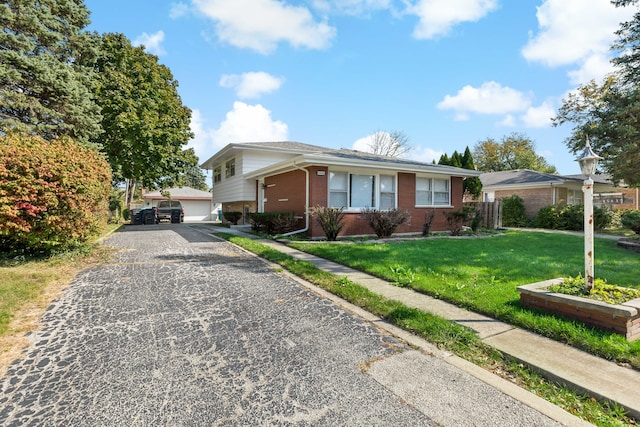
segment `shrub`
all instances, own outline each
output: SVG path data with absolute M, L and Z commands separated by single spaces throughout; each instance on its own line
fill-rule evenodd
M 344 225 L 342 222 L 344 215 L 343 208 L 322 207 L 318 205 L 314 208 L 312 208 L 310 213 L 317 221 L 323 230 L 328 241 L 335 241 L 340 231 Z
M 630 229 L 636 233 L 636 234 L 640 235 L 640 210 L 629 210 L 623 214 L 621 219 L 622 225 Z
M 550 206 L 541 209 L 536 216 L 535 221 L 536 227 L 552 229 L 580 231 L 584 230 L 584 209 L 583 205 L 567 205 L 562 207 Z M 605 229 L 611 225 L 613 215 L 608 208 L 594 207 L 594 229 L 599 230 Z
M 0 136 L 0 249 L 6 253 L 47 254 L 54 251 L 69 249 L 88 240 L 90 236 L 106 223 L 112 178 L 110 168 L 104 157 L 94 150 L 80 145 L 68 138 L 47 141 L 39 137 L 23 134 Z
M 226 211 L 228 212 L 223 212 L 223 218 L 227 221 L 234 225 L 237 225 L 237 223 L 242 216 L 242 212 L 238 211 Z
M 443 212 L 446 218 L 446 221 L 449 226 L 451 235 L 456 236 L 460 235 L 464 226 L 470 221 L 475 222 L 476 231 L 479 226 L 481 217 L 474 207 L 470 206 L 465 206 L 462 210 L 456 211 Z
M 285 212 L 261 212 L 249 213 L 249 218 L 252 224 L 252 229 L 271 235 L 284 233 L 292 230 L 298 221 L 293 211 L 287 211 Z
M 410 215 L 408 211 L 404 210 L 399 210 L 395 208 L 389 210 L 383 211 L 375 209 L 365 208 L 361 212 L 366 221 L 376 234 L 378 238 L 383 238 L 390 237 L 400 225 L 404 223 L 410 219 Z
M 123 219 L 126 221 L 130 221 L 131 217 L 131 213 L 130 209 L 126 208 L 124 208 L 122 212 Z
M 614 215 L 612 210 L 606 206 L 600 207 L 594 206 L 594 226 L 595 230 L 602 230 L 610 227 L 614 220 Z
M 503 225 L 509 227 L 523 227 L 529 225 L 529 219 L 526 217 L 525 212 L 524 200 L 516 194 L 503 199 L 503 203 L 502 207 L 503 213 Z
M 560 219 L 558 210 L 556 206 L 552 205 L 551 206 L 547 206 L 540 209 L 537 214 L 534 221 L 535 226 L 539 228 L 554 229 L 558 229 L 559 219 Z
M 559 221 L 557 227 L 559 229 L 565 230 L 580 231 L 584 229 L 584 209 L 583 205 L 565 205 L 560 209 L 559 214 Z

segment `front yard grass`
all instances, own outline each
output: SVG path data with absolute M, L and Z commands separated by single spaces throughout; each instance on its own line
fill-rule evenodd
M 280 265 L 290 272 L 404 329 L 424 338 L 434 344 L 499 375 L 506 378 L 525 389 L 577 416 L 598 426 L 625 426 L 636 425 L 636 420 L 629 418 L 620 406 L 611 402 L 602 402 L 589 395 L 578 393 L 564 386 L 547 380 L 530 368 L 509 357 L 504 356 L 494 349 L 483 343 L 477 335 L 468 329 L 452 321 L 406 306 L 399 302 L 384 298 L 349 280 L 321 270 L 309 262 L 296 259 L 257 241 L 247 238 L 216 231 L 216 235 L 248 250 L 263 258 Z
M 366 272 L 402 286 L 406 286 L 457 305 L 504 321 L 571 345 L 607 359 L 629 364 L 640 370 L 640 341 L 629 342 L 622 336 L 588 327 L 579 322 L 521 307 L 517 286 L 553 278 L 583 275 L 583 238 L 578 236 L 518 231 L 509 231 L 502 235 L 484 238 L 443 238 L 379 243 L 337 244 L 310 242 L 291 242 L 291 246 Z M 609 284 L 640 289 L 640 255 L 618 248 L 614 240 L 595 239 L 595 277 L 606 279 Z

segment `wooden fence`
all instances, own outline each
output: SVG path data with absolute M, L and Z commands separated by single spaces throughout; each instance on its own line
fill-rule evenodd
M 478 212 L 480 212 L 482 218 L 481 223 L 481 228 L 494 229 L 502 228 L 502 200 L 497 200 L 493 202 L 470 202 L 463 204 L 466 206 L 474 206 Z

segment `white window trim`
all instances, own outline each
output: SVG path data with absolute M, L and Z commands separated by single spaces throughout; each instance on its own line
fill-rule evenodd
M 398 209 L 398 193 L 399 189 L 398 182 L 398 177 L 396 172 L 384 173 L 377 171 L 362 169 L 364 170 L 353 169 L 355 170 L 331 169 L 327 173 L 328 178 L 327 193 L 327 200 L 330 201 L 331 190 L 330 177 L 332 173 L 342 173 L 347 175 L 347 182 L 346 199 L 348 204 L 351 199 L 351 182 L 350 175 L 374 176 L 374 194 L 375 206 L 351 207 L 344 207 L 344 212 L 351 213 L 357 213 L 361 212 L 363 208 L 379 209 L 381 196 L 381 176 L 391 176 L 394 180 L 394 208 Z M 388 208 L 383 211 L 389 210 Z
M 451 202 L 452 192 L 452 185 L 450 176 L 446 177 L 435 175 L 422 175 L 416 174 L 415 178 L 416 184 L 415 192 L 417 196 L 417 179 L 431 179 L 431 196 L 432 204 L 417 204 L 417 197 L 415 207 L 418 208 L 454 208 Z M 438 204 L 434 203 L 435 197 L 435 186 L 433 180 L 437 180 L 448 181 L 448 204 Z

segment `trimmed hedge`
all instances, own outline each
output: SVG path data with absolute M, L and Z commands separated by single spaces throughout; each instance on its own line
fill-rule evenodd
M 57 250 L 66 250 L 88 240 L 89 236 L 107 223 L 108 203 L 111 190 L 111 170 L 104 157 L 94 150 L 80 145 L 68 138 L 48 141 L 36 136 L 24 134 L 14 134 L 0 137 L 0 248 L 5 254 L 34 253 L 47 253 Z

